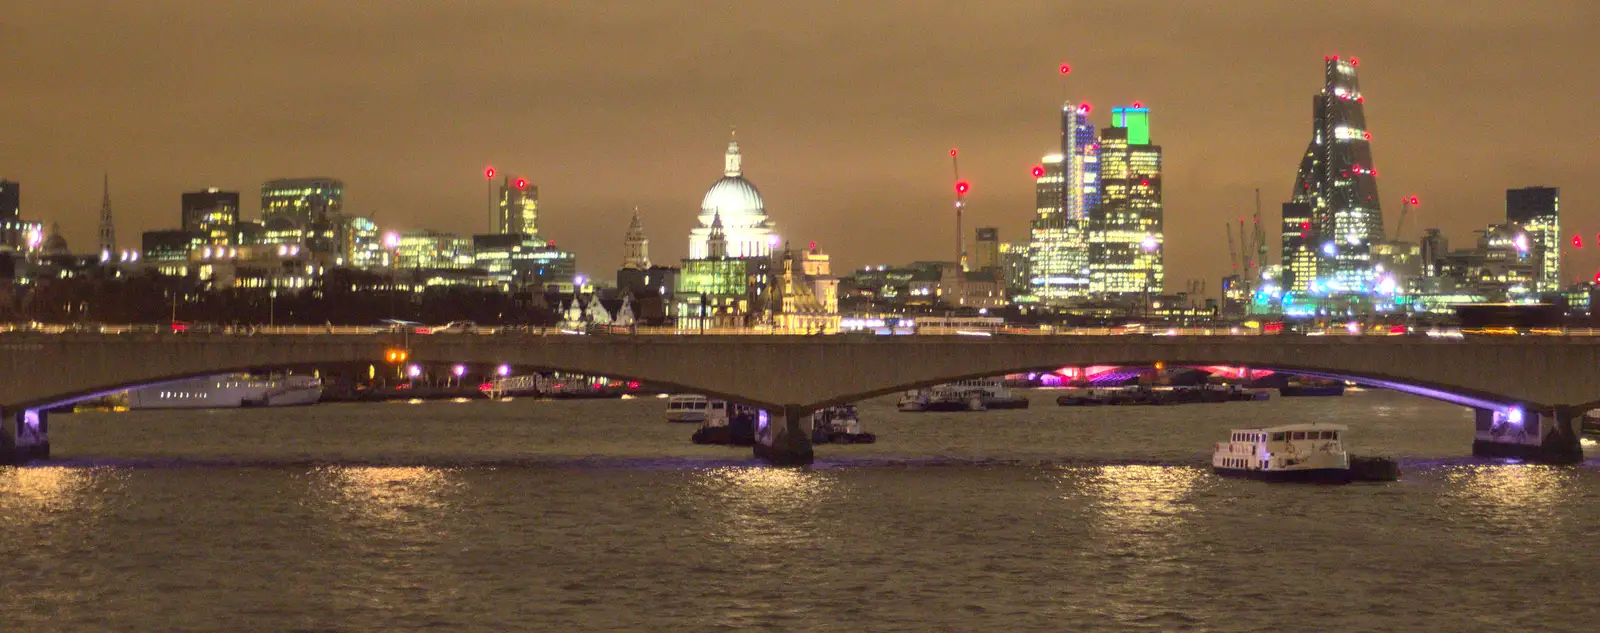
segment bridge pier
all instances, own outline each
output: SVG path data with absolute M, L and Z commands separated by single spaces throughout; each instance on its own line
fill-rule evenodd
M 784 405 L 783 410 L 783 421 L 781 426 L 774 421 L 758 422 L 754 455 L 770 464 L 780 466 L 802 466 L 811 464 L 814 460 L 814 453 L 811 441 L 810 412 L 798 405 Z
M 48 459 L 50 455 L 47 412 L 42 409 L 0 410 L 0 464 L 18 464 L 37 459 Z
M 1506 457 L 1551 464 L 1573 464 L 1583 461 L 1583 453 L 1580 441 L 1582 411 L 1572 407 L 1558 407 L 1552 410 L 1540 411 L 1512 407 L 1503 410 L 1487 409 L 1475 409 L 1475 435 L 1472 455 L 1480 457 Z

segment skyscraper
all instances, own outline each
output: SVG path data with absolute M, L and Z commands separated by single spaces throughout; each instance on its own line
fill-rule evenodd
M 521 234 L 537 236 L 538 196 L 538 187 L 520 178 L 513 181 L 507 176 L 500 187 L 499 210 L 499 232 L 503 234 Z
M 1367 129 L 1364 114 L 1364 100 L 1356 76 L 1358 60 L 1325 57 L 1325 87 L 1313 100 L 1313 135 L 1301 163 L 1291 202 L 1310 205 L 1312 236 L 1318 256 L 1318 278 L 1309 286 L 1313 292 L 1367 294 L 1375 289 L 1375 274 L 1371 257 L 1371 244 L 1384 239 L 1382 217 L 1370 144 L 1371 134 Z
M 182 230 L 203 235 L 204 243 L 215 245 L 238 244 L 236 234 L 239 217 L 240 197 L 238 192 L 222 191 L 213 187 L 202 191 L 186 192 L 181 195 L 181 222 Z
M 1560 265 L 1559 188 L 1545 187 L 1530 187 L 1519 189 L 1506 190 L 1506 222 L 1520 225 L 1528 232 L 1537 270 L 1535 285 L 1535 292 L 1555 292 L 1560 290 Z
M 1089 212 L 1100 204 L 1100 179 L 1099 148 L 1095 129 L 1089 122 L 1090 105 L 1075 105 L 1068 101 L 1062 107 L 1061 153 L 1045 157 L 1043 164 L 1034 169 L 1038 205 L 1030 237 L 1031 284 L 1034 296 L 1041 302 L 1060 302 L 1086 298 L 1089 291 L 1089 259 L 1087 237 Z
M 1281 221 L 1281 265 L 1283 290 L 1287 292 L 1307 292 L 1317 273 L 1317 258 L 1315 249 L 1311 242 L 1312 224 L 1311 205 L 1305 202 L 1290 202 L 1282 204 Z
M 1150 144 L 1149 109 L 1136 104 L 1132 107 L 1113 109 L 1113 127 L 1101 130 L 1098 149 L 1101 202 L 1089 209 L 1088 244 L 1091 294 L 1113 301 L 1123 302 L 1161 292 L 1164 284 L 1162 179 L 1162 148 Z

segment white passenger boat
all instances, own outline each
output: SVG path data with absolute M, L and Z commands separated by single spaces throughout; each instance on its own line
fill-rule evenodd
M 1259 479 L 1269 481 L 1300 481 L 1330 483 L 1349 483 L 1353 478 L 1344 442 L 1349 427 L 1333 424 L 1311 423 L 1262 428 L 1233 430 L 1228 441 L 1216 444 L 1213 459 L 1213 468 L 1218 475 Z
M 691 394 L 681 394 L 669 396 L 666 411 L 667 422 L 686 423 L 696 423 L 716 425 L 726 425 L 728 417 L 728 402 L 721 400 L 710 399 L 703 395 Z
M 207 408 L 270 407 L 308 405 L 318 403 L 322 394 L 321 380 L 311 376 L 297 375 L 265 377 L 229 374 L 206 377 L 156 385 L 130 390 L 126 396 L 129 409 L 184 409 Z
M 1005 409 L 1028 408 L 1029 401 L 1024 397 L 1011 391 L 999 377 L 992 377 L 957 381 L 920 389 L 909 390 L 903 394 L 896 407 L 901 411 L 980 411 L 990 409 Z

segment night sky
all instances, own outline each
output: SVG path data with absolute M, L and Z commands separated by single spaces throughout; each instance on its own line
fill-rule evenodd
M 1310 135 L 1311 96 L 1321 89 L 1323 55 L 1357 56 L 1387 226 L 1392 230 L 1402 195 L 1417 194 L 1424 203 L 1404 236 L 1414 241 L 1423 226 L 1442 226 L 1456 248 L 1471 245 L 1473 230 L 1503 217 L 1504 188 L 1535 185 L 1561 186 L 1564 238 L 1584 232 L 1587 246 L 1565 261 L 1565 278 L 1591 277 L 1600 258 L 1597 168 L 1600 2 L 966 2 L 924 0 L 855 2 L 359 2 L 355 0 L 243 2 L 82 2 L 3 0 L 0 5 L 0 177 L 22 181 L 24 218 L 58 222 L 75 251 L 92 250 L 102 171 L 109 171 L 120 245 L 137 246 L 141 230 L 177 227 L 180 192 L 212 186 L 241 191 L 246 218 L 257 218 L 260 183 L 275 177 L 328 176 L 345 180 L 348 212 L 373 215 L 383 227 L 481 232 L 486 224 L 485 164 L 541 187 L 541 234 L 578 253 L 580 271 L 608 278 L 620 264 L 628 216 L 639 207 L 658 264 L 681 259 L 704 190 L 720 175 L 729 127 L 737 125 L 747 177 L 759 187 L 781 235 L 797 244 L 815 240 L 844 267 L 953 257 L 949 147 L 962 149 L 962 175 L 973 183 L 966 226 L 999 225 L 1003 240 L 1023 240 L 1034 206 L 1030 168 L 1056 144 L 1062 97 L 1093 103 L 1095 124 L 1107 127 L 1110 107 L 1138 100 L 1152 108 L 1153 140 L 1163 147 L 1169 289 L 1204 275 L 1212 294 L 1228 265 L 1223 220 L 1249 213 L 1258 186 L 1272 227 Z M 1074 68 L 1065 82 L 1056 70 L 1064 61 Z

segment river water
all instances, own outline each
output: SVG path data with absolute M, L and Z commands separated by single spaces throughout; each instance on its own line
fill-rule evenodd
M 663 423 L 661 400 L 339 404 L 296 409 L 75 414 L 51 418 L 55 463 L 0 471 L 0 631 L 732 630 L 835 631 L 1202 630 L 1600 630 L 1600 462 L 1565 468 L 1470 460 L 1471 415 L 1461 408 L 1376 390 L 1329 398 L 1151 408 L 1058 408 L 1050 391 L 1038 391 L 1030 411 L 898 414 L 889 398 L 862 404 L 863 422 L 881 438 L 876 446 L 821 446 L 812 470 L 761 468 L 744 449 L 690 445 L 691 426 Z M 1403 456 L 1403 482 L 1332 487 L 1277 485 L 1218 478 L 1209 473 L 1209 450 L 1229 429 L 1307 420 L 1349 423 L 1354 452 Z

